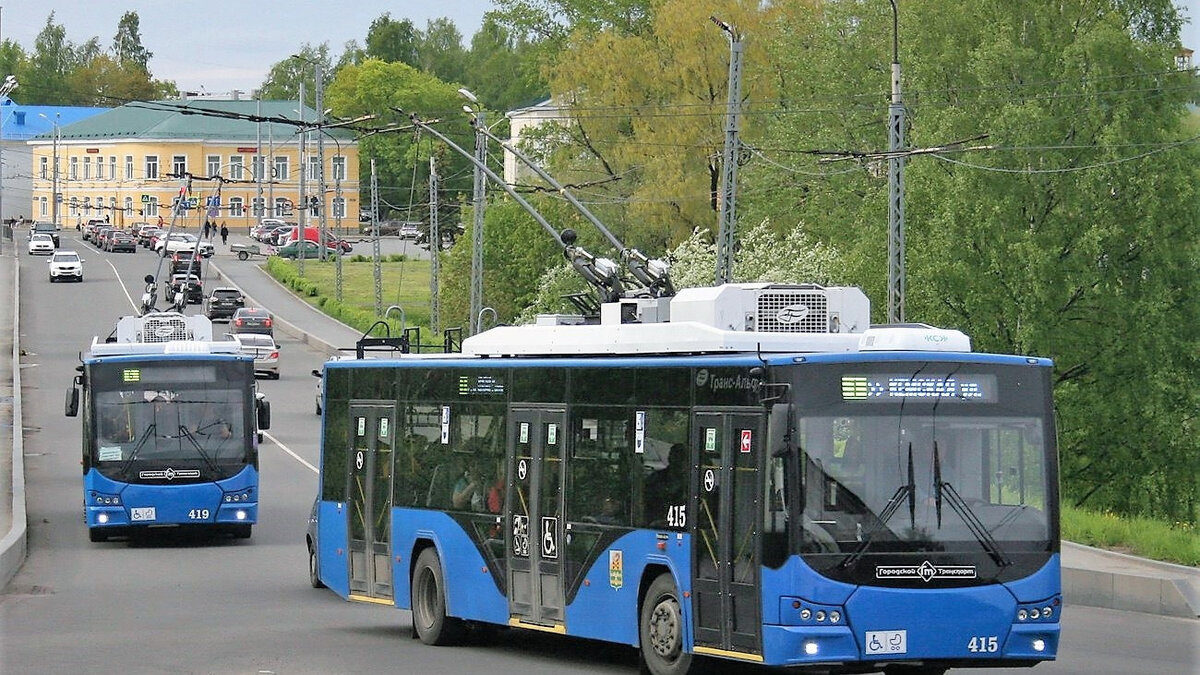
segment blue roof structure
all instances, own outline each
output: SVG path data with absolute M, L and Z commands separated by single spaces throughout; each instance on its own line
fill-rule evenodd
M 6 141 L 21 141 L 28 140 L 40 135 L 52 133 L 56 122 L 62 127 L 84 120 L 109 110 L 108 108 L 93 107 L 45 105 L 21 105 L 6 96 L 0 99 L 0 138 Z

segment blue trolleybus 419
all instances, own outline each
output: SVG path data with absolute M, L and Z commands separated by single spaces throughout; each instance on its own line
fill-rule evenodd
M 428 644 L 453 644 L 473 623 L 545 631 L 637 646 L 646 669 L 656 675 L 685 673 L 699 656 L 739 662 L 851 672 L 942 672 L 954 668 L 1030 666 L 1056 658 L 1062 613 L 1056 449 L 1048 359 L 973 352 L 964 333 L 917 324 L 869 326 L 869 302 L 859 289 L 777 284 L 729 284 L 682 291 L 670 298 L 625 298 L 602 305 L 597 323 L 542 316 L 535 325 L 497 327 L 464 340 L 461 354 L 403 354 L 387 359 L 343 359 L 325 364 L 321 472 L 308 538 L 311 581 L 347 599 L 411 609 L 415 635 Z
M 82 409 L 82 459 L 85 520 L 91 541 L 104 541 L 113 536 L 128 536 L 156 528 L 185 528 L 228 533 L 241 538 L 249 537 L 259 509 L 258 430 L 269 428 L 270 405 L 256 389 L 252 359 L 239 353 L 237 342 L 214 342 L 208 318 L 169 313 L 122 317 L 108 341 L 94 340 L 67 395 L 65 414 L 76 417 Z

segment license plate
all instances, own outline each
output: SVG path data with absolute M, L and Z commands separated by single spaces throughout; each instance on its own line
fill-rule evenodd
M 155 507 L 136 507 L 131 509 L 131 521 L 152 521 L 156 520 L 156 511 Z

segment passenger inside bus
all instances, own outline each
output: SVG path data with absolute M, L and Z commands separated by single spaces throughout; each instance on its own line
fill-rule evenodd
M 484 504 L 483 479 L 478 468 L 476 460 L 472 457 L 467 459 L 464 463 L 464 468 L 453 488 L 451 502 L 455 509 L 468 509 L 482 512 Z

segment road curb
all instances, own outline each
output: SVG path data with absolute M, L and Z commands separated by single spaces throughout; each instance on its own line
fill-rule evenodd
M 12 413 L 12 516 L 10 530 L 0 541 L 0 587 L 6 586 L 24 562 L 27 554 L 27 522 L 23 456 L 23 421 L 20 358 L 20 315 L 19 254 L 13 262 L 13 328 L 12 367 L 13 400 Z

